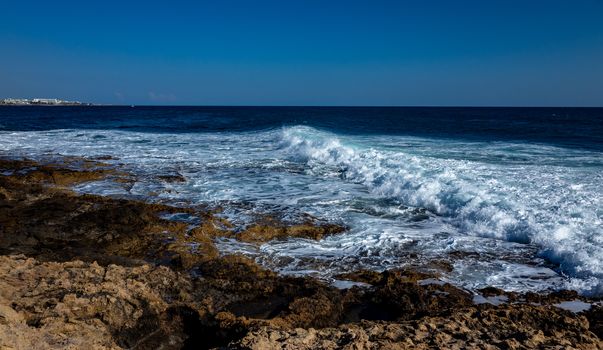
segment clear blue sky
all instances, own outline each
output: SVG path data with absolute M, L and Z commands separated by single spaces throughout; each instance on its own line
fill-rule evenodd
M 125 1 L 7 1 L 0 5 L 0 97 L 54 97 L 115 104 L 253 105 L 459 105 L 536 106 L 603 106 L 603 0 L 591 0 L 371 1 L 299 1 L 291 0 L 269 1 L 148 1 L 136 3 Z

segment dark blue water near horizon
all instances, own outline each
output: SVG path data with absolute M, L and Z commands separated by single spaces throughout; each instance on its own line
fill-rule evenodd
M 296 125 L 305 125 L 341 134 L 365 135 L 398 135 L 482 141 L 513 141 L 550 144 L 557 146 L 603 151 L 603 108 L 563 108 L 553 107 L 531 108 L 489 107 L 210 107 L 174 106 L 62 106 L 58 107 L 36 106 L 0 106 L 0 131 L 33 131 L 63 129 L 114 129 L 126 131 L 165 133 L 214 132 L 226 131 L 233 132 L 265 130 Z

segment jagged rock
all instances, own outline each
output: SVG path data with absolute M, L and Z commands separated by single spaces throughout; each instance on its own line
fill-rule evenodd
M 95 348 L 129 348 L 134 346 L 180 348 L 189 337 L 183 331 L 183 327 L 175 322 L 174 310 L 182 303 L 187 301 L 191 285 L 187 278 L 165 267 L 154 267 L 147 265 L 136 267 L 126 267 L 111 265 L 104 267 L 97 264 L 78 261 L 59 263 L 49 262 L 43 263 L 22 255 L 0 257 L 0 348 L 34 349 Z

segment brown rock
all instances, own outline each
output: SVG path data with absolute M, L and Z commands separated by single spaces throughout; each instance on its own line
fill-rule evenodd
M 103 267 L 94 263 L 90 264 L 76 261 L 63 263 L 43 263 L 22 256 L 0 256 L 0 348 L 32 349 L 61 349 L 68 348 L 77 349 L 87 347 L 105 349 L 139 346 L 145 348 L 162 346 L 173 349 L 180 348 L 189 337 L 175 321 L 176 304 L 186 302 L 191 285 L 186 279 L 164 267 L 155 268 L 148 265 L 131 268 L 126 268 L 114 265 Z

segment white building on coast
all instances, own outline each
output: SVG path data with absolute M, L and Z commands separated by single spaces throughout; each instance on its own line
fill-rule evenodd
M 24 99 L 6 98 L 1 100 L 0 101 L 0 105 L 90 105 L 90 104 L 77 101 L 70 101 L 62 100 L 54 98 L 42 98 Z

